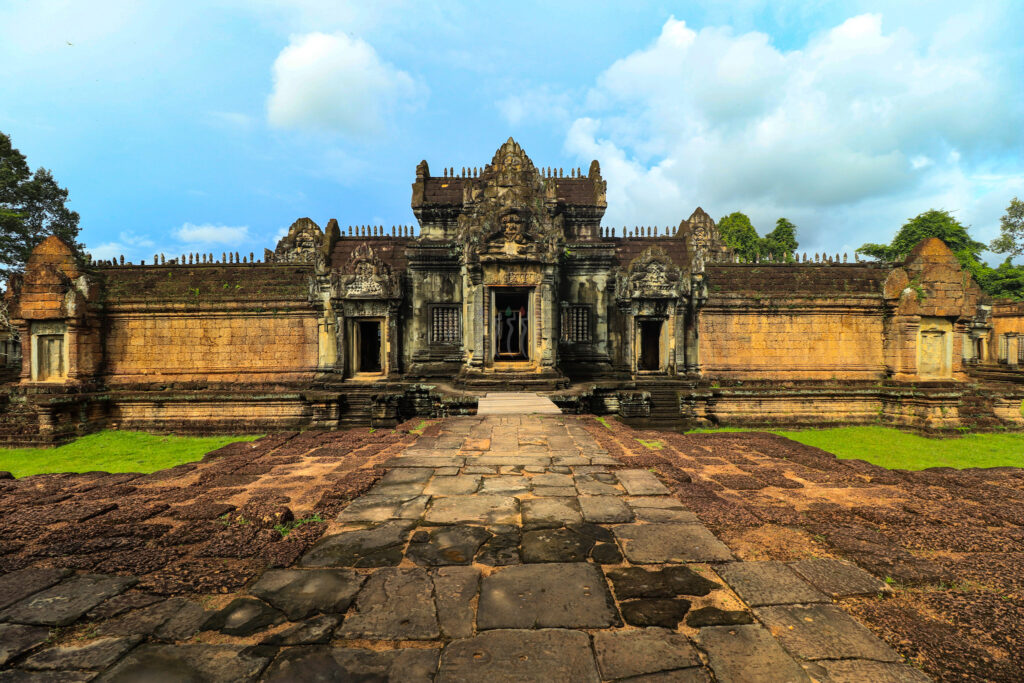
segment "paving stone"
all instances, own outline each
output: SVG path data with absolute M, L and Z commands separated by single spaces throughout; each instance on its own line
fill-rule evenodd
M 615 679 L 699 666 L 701 662 L 697 651 L 687 637 L 662 628 L 648 628 L 640 630 L 599 632 L 594 634 L 594 648 L 601 673 L 604 679 Z
M 0 671 L 0 683 L 84 683 L 95 679 L 96 671 L 29 671 L 18 669 L 9 669 Z
M 585 562 L 594 544 L 594 539 L 566 528 L 544 529 L 524 532 L 522 536 L 522 558 L 525 563 L 569 562 Z
M 480 488 L 481 480 L 481 476 L 477 475 L 457 475 L 451 476 L 435 477 L 424 489 L 425 495 L 438 496 L 465 495 L 474 493 Z
M 595 524 L 583 522 L 567 525 L 570 529 L 596 541 L 614 543 L 615 537 L 608 528 Z
M 891 588 L 883 581 L 854 565 L 837 559 L 825 558 L 812 558 L 790 563 L 789 566 L 810 583 L 829 596 L 837 599 L 860 596 L 871 596 L 880 593 L 892 593 Z
M 451 466 L 456 467 L 461 467 L 465 464 L 466 458 L 461 456 L 439 456 L 413 455 L 410 451 L 406 451 L 403 455 L 392 458 L 383 463 L 383 467 L 390 469 L 395 468 L 434 468 Z
M 684 510 L 686 509 L 679 500 L 670 496 L 625 496 L 625 502 L 634 510 L 642 508 Z
M 541 466 L 523 466 L 523 472 L 537 474 L 542 474 L 548 472 L 549 468 Z
M 767 628 L 778 636 L 784 646 L 795 655 L 806 660 L 833 659 L 869 659 L 879 661 L 900 661 L 900 657 L 887 645 L 849 615 L 836 606 L 816 604 L 812 605 L 791 605 L 767 607 L 756 610 L 757 616 Z
M 634 514 L 619 496 L 579 496 L 578 501 L 583 517 L 587 522 L 598 523 L 622 523 L 634 521 Z
M 366 578 L 351 570 L 341 569 L 296 570 L 288 569 L 272 569 L 265 572 L 251 588 L 249 592 L 285 613 L 290 621 L 298 621 L 319 613 L 342 613 L 348 608 Z
M 491 494 L 512 495 L 525 493 L 529 492 L 530 488 L 529 480 L 525 477 L 521 475 L 500 475 L 496 477 L 489 477 L 483 478 L 482 485 L 480 491 L 484 494 Z
M 260 600 L 254 598 L 242 597 L 233 600 L 225 607 L 211 615 L 203 626 L 203 630 L 219 631 L 227 635 L 245 636 L 270 626 L 282 623 L 286 619 L 283 613 Z
M 498 474 L 503 475 L 521 475 L 525 468 L 521 465 L 506 465 L 498 467 Z
M 521 535 L 517 528 L 505 528 L 505 530 L 498 531 L 492 528 L 493 536 L 481 547 L 476 558 L 476 562 L 490 566 L 501 566 L 516 565 L 522 562 L 520 551 Z
M 422 566 L 461 565 L 470 564 L 482 544 L 492 535 L 480 526 L 449 526 L 429 531 L 418 531 L 414 534 L 405 555 L 415 563 Z
M 609 466 L 620 466 L 622 463 L 614 458 L 607 455 L 593 455 L 590 459 L 590 463 L 594 465 Z
M 455 476 L 459 474 L 462 468 L 456 467 L 442 467 L 434 470 L 434 475 L 437 477 L 442 477 Z
M 684 566 L 676 566 L 653 570 L 647 570 L 637 567 L 632 567 L 609 570 L 607 575 L 619 600 L 635 598 L 662 598 L 680 595 L 703 596 L 716 589 L 721 588 L 720 584 L 705 578 Z
M 531 491 L 534 496 L 539 497 L 575 497 L 577 493 L 576 488 L 558 487 L 534 486 Z
M 384 522 L 394 519 L 413 519 L 419 517 L 428 500 L 427 496 L 422 496 L 417 493 L 408 495 L 376 495 L 366 494 L 352 501 L 336 518 L 339 522 Z
M 86 613 L 85 618 L 94 621 L 103 621 L 116 617 L 129 611 L 142 608 L 164 600 L 161 596 L 150 593 L 130 591 L 112 597 Z
M 700 521 L 696 514 L 687 510 L 683 510 L 643 507 L 638 507 L 633 509 L 637 520 L 652 523 L 699 523 Z
M 295 681 L 347 681 L 421 683 L 430 683 L 437 669 L 438 649 L 404 649 L 385 651 L 349 648 L 333 648 L 320 646 L 294 648 L 283 651 L 274 661 L 261 679 L 266 683 L 291 683 Z
M 480 634 L 472 638 L 453 641 L 442 651 L 437 683 L 478 683 L 482 681 L 572 681 L 576 683 L 596 682 L 600 680 L 587 634 L 582 632 L 558 629 L 535 630 L 498 630 Z
M 385 568 L 371 574 L 361 590 L 337 632 L 339 638 L 363 638 L 389 640 L 427 640 L 439 638 L 440 634 L 433 596 L 433 584 L 426 570 Z
M 552 465 L 569 467 L 588 466 L 592 463 L 592 459 L 589 457 L 576 454 L 569 455 L 563 455 L 552 457 Z
M 167 641 L 176 641 L 188 639 L 198 632 L 208 617 L 208 613 L 199 603 L 183 598 L 173 598 L 168 600 L 167 618 L 151 632 L 154 637 Z
M 691 605 L 689 600 L 678 598 L 673 599 L 665 598 L 643 599 L 625 601 L 620 603 L 620 607 L 623 619 L 627 624 L 638 626 L 658 626 L 671 629 L 675 629 L 685 616 Z
M 5 608 L 31 595 L 54 585 L 71 574 L 71 570 L 60 568 L 26 568 L 0 576 L 0 609 Z
M 719 574 L 739 596 L 750 606 L 756 606 L 824 602 L 829 602 L 828 597 L 809 584 L 783 563 L 771 561 L 763 562 L 740 562 L 722 566 L 717 569 Z
M 99 683 L 147 681 L 224 681 L 242 682 L 255 681 L 268 662 L 270 658 L 242 645 L 210 645 L 202 644 L 182 645 L 144 644 L 134 649 L 112 668 L 102 674 L 96 679 Z
M 468 465 L 461 469 L 463 473 L 472 475 L 473 474 L 478 474 L 482 475 L 487 474 L 497 474 L 497 467 L 492 466 Z
M 669 495 L 669 491 L 654 474 L 646 470 L 634 469 L 617 470 L 616 476 L 628 495 L 635 496 Z
M 320 615 L 307 620 L 303 621 L 265 639 L 261 644 L 275 647 L 320 644 L 329 642 L 337 625 L 341 622 L 341 617 L 332 615 Z
M 368 496 L 396 497 L 409 496 L 413 497 L 422 495 L 425 484 L 421 482 L 391 483 L 383 483 L 379 482 L 363 495 Z M 371 520 L 374 521 L 382 521 L 380 520 Z
M 711 683 L 712 679 L 705 669 L 700 667 L 693 667 L 686 669 L 662 672 L 644 675 L 623 679 L 623 683 Z
M 0 667 L 22 653 L 46 641 L 49 636 L 49 629 L 43 627 L 13 624 L 0 624 Z
M 488 451 L 491 445 L 491 440 L 488 438 L 467 438 L 462 446 L 463 450 Z
M 576 498 L 572 497 L 562 498 L 542 498 L 525 500 L 521 502 L 522 524 L 524 530 L 561 527 L 568 524 L 581 523 L 583 519 Z
M 71 577 L 56 585 L 25 598 L 0 613 L 0 621 L 53 626 L 64 626 L 72 623 L 105 600 L 121 593 L 138 581 L 132 577 L 96 575 L 79 575 Z
M 613 543 L 597 543 L 591 551 L 591 559 L 600 564 L 619 564 L 623 562 L 623 557 L 617 545 Z
M 198 632 L 208 617 L 201 605 L 180 597 L 175 597 L 135 610 L 100 623 L 96 629 L 96 635 L 126 636 L 137 635 L 154 635 L 165 640 L 179 640 L 188 638 Z
M 712 606 L 706 606 L 688 613 L 685 622 L 687 626 L 698 628 L 708 626 L 725 626 L 749 624 L 753 623 L 753 616 L 745 610 L 725 610 Z
M 478 592 L 480 581 L 480 571 L 472 567 L 453 567 L 441 567 L 433 573 L 435 600 L 439 625 L 442 635 L 449 638 L 465 638 L 473 635 L 474 613 L 472 602 Z
M 585 563 L 539 564 L 515 566 L 501 569 L 483 578 L 477 616 L 477 626 L 480 630 L 505 628 L 605 628 L 617 622 L 617 615 L 601 572 L 593 565 Z
M 623 492 L 615 486 L 597 480 L 588 475 L 578 475 L 575 479 L 576 489 L 580 495 L 597 496 L 622 496 Z
M 368 567 L 395 566 L 401 562 L 404 547 L 413 525 L 410 521 L 393 521 L 368 529 L 340 533 L 322 538 L 301 559 L 299 565 L 305 567 Z
M 110 637 L 97 639 L 87 643 L 49 648 L 33 655 L 20 665 L 24 670 L 71 670 L 76 669 L 103 670 L 113 663 L 142 640 L 142 636 Z
M 472 464 L 479 465 L 514 466 L 538 466 L 547 467 L 551 465 L 551 458 L 547 456 L 529 455 L 513 455 L 515 454 L 503 455 L 495 454 L 492 450 L 489 455 L 472 458 Z
M 452 496 L 433 499 L 427 509 L 423 519 L 426 524 L 464 524 L 468 523 L 489 525 L 502 524 L 517 524 L 519 517 L 519 503 L 514 497 L 501 495 L 488 495 L 480 493 L 468 496 Z
M 540 474 L 531 478 L 531 484 L 535 487 L 539 486 L 560 487 L 574 487 L 574 479 L 571 475 L 548 473 Z
M 812 677 L 821 683 L 861 683 L 867 681 L 874 683 L 929 683 L 932 679 L 921 671 L 904 664 L 863 660 L 839 660 L 808 663 L 804 666 Z
M 397 468 L 389 471 L 378 481 L 378 484 L 395 484 L 417 482 L 425 484 L 433 475 L 435 471 L 424 468 Z
M 700 629 L 697 637 L 698 643 L 708 656 L 709 664 L 719 683 L 802 683 L 810 680 L 802 668 L 789 656 L 778 642 L 762 627 L 757 625 L 707 627 Z
M 714 562 L 732 560 L 732 555 L 728 548 L 701 524 L 632 524 L 614 526 L 613 530 L 622 547 L 624 553 L 630 562 L 641 564 L 659 563 Z

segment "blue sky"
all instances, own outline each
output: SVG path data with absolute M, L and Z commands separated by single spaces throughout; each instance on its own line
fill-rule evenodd
M 124 254 L 131 260 L 188 251 L 263 253 L 298 216 L 350 224 L 411 224 L 410 187 L 417 162 L 425 157 L 433 168 L 483 165 L 512 134 L 539 166 L 583 167 L 597 157 L 610 187 L 606 225 L 675 225 L 700 204 L 715 218 L 736 210 L 747 212 L 763 235 L 781 215 L 796 222 L 802 251 L 850 252 L 865 241 L 888 241 L 904 220 L 930 208 L 950 209 L 982 242 L 992 240 L 1011 197 L 1024 197 L 1024 53 L 1024 2 L 894 2 L 584 2 L 446 3 L 237 0 L 186 2 L 0 0 L 0 127 L 35 167 L 46 166 L 71 193 L 71 206 L 81 214 L 82 239 L 97 258 Z

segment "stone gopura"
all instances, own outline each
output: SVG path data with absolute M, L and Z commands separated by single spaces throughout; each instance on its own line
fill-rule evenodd
M 420 229 L 359 226 L 342 231 L 333 218 L 324 229 L 305 217 L 261 260 L 236 254 L 193 254 L 134 265 L 121 262 L 78 263 L 67 246 L 51 236 L 32 253 L 23 281 L 13 282 L 5 296 L 24 343 L 19 380 L 3 396 L 0 438 L 7 443 L 56 443 L 101 426 L 200 431 L 236 431 L 394 423 L 403 417 L 471 412 L 481 391 L 516 388 L 548 392 L 564 410 L 609 413 L 667 424 L 799 424 L 888 422 L 917 428 L 1022 424 L 1023 311 L 1006 304 L 990 304 L 944 243 L 934 238 L 920 243 L 903 264 L 848 262 L 846 258 L 780 254 L 760 263 L 741 263 L 722 241 L 713 221 L 700 207 L 673 229 L 602 227 L 607 187 L 595 160 L 587 172 L 539 169 L 511 138 L 483 168 L 432 174 L 426 160 L 417 166 L 411 204 Z

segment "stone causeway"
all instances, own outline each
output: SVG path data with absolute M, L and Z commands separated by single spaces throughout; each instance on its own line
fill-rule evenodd
M 445 419 L 438 436 L 422 437 L 390 462 L 382 479 L 338 514 L 322 538 L 290 569 L 268 569 L 231 602 L 215 610 L 179 597 L 117 617 L 116 603 L 133 582 L 130 577 L 77 574 L 57 569 L 26 569 L 0 577 L 0 681 L 619 681 L 644 682 L 929 681 L 841 608 L 842 599 L 887 591 L 884 582 L 852 565 L 828 558 L 792 562 L 741 562 L 647 470 L 625 468 L 572 419 L 550 414 L 497 414 Z M 46 646 L 53 628 L 69 626 L 98 610 L 110 613 L 79 645 Z

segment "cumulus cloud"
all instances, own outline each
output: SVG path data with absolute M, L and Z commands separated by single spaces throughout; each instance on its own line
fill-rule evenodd
M 960 209 L 964 221 L 982 217 L 978 194 L 1016 187 L 1024 177 L 1012 163 L 1006 171 L 985 166 L 1024 144 L 1021 100 L 1012 74 L 968 32 L 938 31 L 928 43 L 904 29 L 884 30 L 882 15 L 864 13 L 810 38 L 800 49 L 780 50 L 766 34 L 711 27 L 696 30 L 671 17 L 651 45 L 613 63 L 600 75 L 568 117 L 565 150 L 585 162 L 597 157 L 609 182 L 608 224 L 675 223 L 700 203 L 716 216 L 735 210 L 747 211 L 764 233 L 783 215 L 798 221 L 807 247 L 838 245 L 837 228 L 850 229 L 865 239 L 886 240 L 905 219 L 929 208 Z M 530 108 L 515 109 L 505 102 L 498 107 L 522 118 Z M 879 222 L 869 226 L 857 223 L 857 215 Z M 543 103 L 546 90 L 533 99 Z
M 175 237 L 183 243 L 199 245 L 204 244 L 217 244 L 231 246 L 237 246 L 249 239 L 249 226 L 228 226 L 209 224 L 202 224 L 198 225 L 186 222 L 174 232 Z
M 317 129 L 356 135 L 373 135 L 382 133 L 393 110 L 417 105 L 425 93 L 425 88 L 407 73 L 382 60 L 372 46 L 360 39 L 341 34 L 313 32 L 292 37 L 290 44 L 279 54 L 273 66 L 273 90 L 267 102 L 268 119 L 271 125 L 282 128 Z

